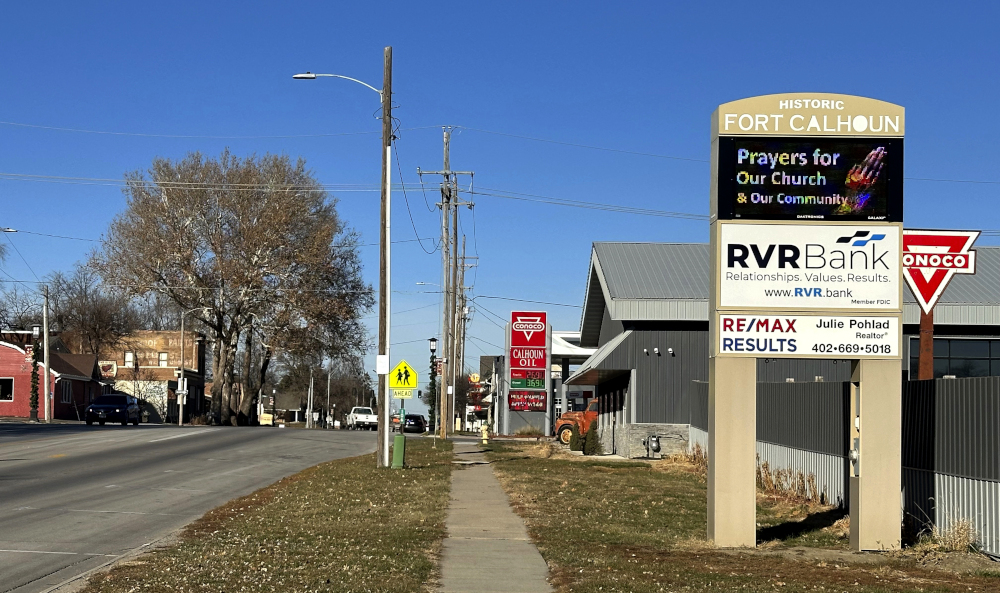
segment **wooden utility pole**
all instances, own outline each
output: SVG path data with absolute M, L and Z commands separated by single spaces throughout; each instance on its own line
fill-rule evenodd
M 464 278 L 466 269 L 466 238 L 463 234 L 462 241 L 462 247 L 461 262 L 458 273 L 459 273 L 458 288 L 460 292 L 459 304 L 456 309 L 458 328 L 458 336 L 456 352 L 456 387 L 458 377 L 465 374 L 464 360 L 465 348 L 466 306 L 466 295 Z M 463 406 L 462 410 L 455 409 L 455 413 L 460 417 L 460 422 L 459 426 L 464 429 L 465 417 L 465 410 Z
M 457 179 L 458 175 L 474 175 L 469 171 L 451 171 L 450 166 L 450 146 L 451 128 L 443 127 L 444 150 L 442 171 L 421 171 L 418 167 L 418 175 L 426 174 L 441 175 L 441 202 L 437 204 L 442 209 L 441 240 L 442 262 L 442 281 L 441 288 L 444 299 L 442 313 L 441 350 L 443 354 L 441 376 L 441 387 L 437 395 L 439 424 L 436 428 L 441 438 L 447 438 L 449 424 L 454 422 L 449 390 L 454 391 L 456 365 L 460 364 L 456 359 L 456 318 L 458 294 L 456 290 L 457 276 L 457 252 L 458 206 L 469 204 L 460 202 L 458 196 Z
M 457 180 L 452 181 L 452 194 L 454 198 L 451 205 L 452 213 L 452 230 L 451 237 L 452 243 L 451 278 L 450 282 L 451 294 L 451 309 L 449 313 L 451 320 L 450 325 L 451 335 L 449 340 L 451 349 L 448 355 L 450 384 L 451 390 L 448 423 L 448 430 L 454 432 L 454 405 L 457 371 L 461 364 L 457 357 L 458 344 L 457 324 L 458 299 L 460 287 L 458 283 L 458 203 Z
M 43 352 L 44 378 L 42 383 L 44 387 L 44 418 L 46 423 L 51 422 L 53 417 L 52 402 L 50 401 L 51 393 L 51 385 L 49 335 L 48 317 L 49 303 L 49 290 L 46 284 L 44 290 L 43 319 Z
M 390 284 L 389 266 L 390 262 L 390 183 L 391 165 L 390 154 L 393 138 L 391 108 L 392 94 L 391 90 L 392 78 L 392 50 L 391 46 L 384 49 L 384 68 L 383 85 L 381 93 L 382 107 L 382 166 L 380 224 L 380 269 L 379 292 L 379 335 L 378 354 L 380 358 L 378 380 L 379 395 L 378 400 L 378 442 L 377 467 L 389 467 L 388 437 L 389 433 L 389 405 L 387 373 L 389 372 Z
M 933 341 L 934 326 L 933 325 L 933 309 L 930 313 L 924 312 L 921 308 L 919 331 L 919 349 L 918 372 L 918 380 L 929 380 L 934 379 L 934 364 Z
M 448 370 L 453 362 L 450 358 L 451 310 L 451 274 L 450 221 L 451 207 L 450 137 L 451 133 L 450 127 L 443 130 L 443 171 L 444 181 L 441 186 L 442 200 L 441 204 L 442 214 L 442 255 L 443 259 L 442 272 L 442 287 L 444 302 L 442 313 L 442 344 L 444 355 L 441 377 L 442 385 L 439 396 L 440 401 L 438 430 L 442 439 L 447 438 L 448 394 L 450 382 Z

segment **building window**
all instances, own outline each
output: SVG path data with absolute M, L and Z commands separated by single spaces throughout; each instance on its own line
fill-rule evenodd
M 970 339 L 949 339 L 935 338 L 933 342 L 934 370 L 934 378 L 953 376 L 957 378 L 995 376 L 1000 375 L 1000 340 Z M 919 338 L 910 338 L 910 379 L 916 379 L 919 367 Z
M 72 403 L 72 383 L 69 381 L 61 381 L 61 403 Z
M 161 367 L 168 367 L 168 352 L 158 352 L 158 365 Z
M 0 378 L 0 402 L 13 401 L 13 378 Z
M 133 368 L 135 365 L 135 353 L 127 350 L 124 354 L 124 366 L 127 368 Z

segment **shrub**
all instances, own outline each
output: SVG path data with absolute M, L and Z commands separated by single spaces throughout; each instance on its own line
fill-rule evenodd
M 596 420 L 593 420 L 585 436 L 584 440 L 583 451 L 585 455 L 596 455 L 601 454 L 602 450 L 601 444 L 600 444 Z
M 514 434 L 517 436 L 543 436 L 543 431 L 539 428 L 530 424 L 528 424 L 515 430 Z
M 578 425 L 574 422 L 572 425 L 571 436 L 570 440 L 569 445 L 571 451 L 581 451 L 583 448 L 583 439 L 581 438 Z

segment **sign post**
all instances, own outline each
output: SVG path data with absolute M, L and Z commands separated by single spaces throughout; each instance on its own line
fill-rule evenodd
M 831 94 L 799 93 L 754 97 L 721 105 L 712 116 L 711 242 L 712 266 L 710 307 L 708 537 L 721 547 L 756 546 L 756 358 L 827 358 L 852 360 L 852 445 L 859 461 L 852 464 L 850 485 L 851 539 L 853 549 L 890 549 L 899 547 L 901 515 L 899 500 L 900 485 L 903 160 L 904 108 L 868 98 Z
M 405 462 L 405 399 L 412 399 L 414 391 L 419 383 L 418 372 L 403 359 L 392 370 L 388 375 L 389 386 L 395 399 L 401 399 L 399 412 L 400 434 L 394 437 L 394 448 L 391 467 L 395 469 L 403 469 Z M 390 430 L 387 425 L 386 430 Z
M 933 359 L 933 308 L 955 274 L 975 274 L 976 252 L 970 250 L 980 231 L 905 230 L 903 237 L 903 276 L 921 308 L 919 338 L 918 380 L 934 380 Z

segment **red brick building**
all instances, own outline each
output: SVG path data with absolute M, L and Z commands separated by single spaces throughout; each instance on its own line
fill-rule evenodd
M 52 395 L 53 419 L 77 420 L 82 418 L 84 408 L 103 391 L 96 356 L 84 354 L 78 355 L 50 352 L 49 388 Z M 11 417 L 28 418 L 30 414 L 31 368 L 31 346 L 22 346 L 0 340 L 0 417 Z M 44 366 L 39 364 L 39 391 L 38 416 L 44 419 Z

